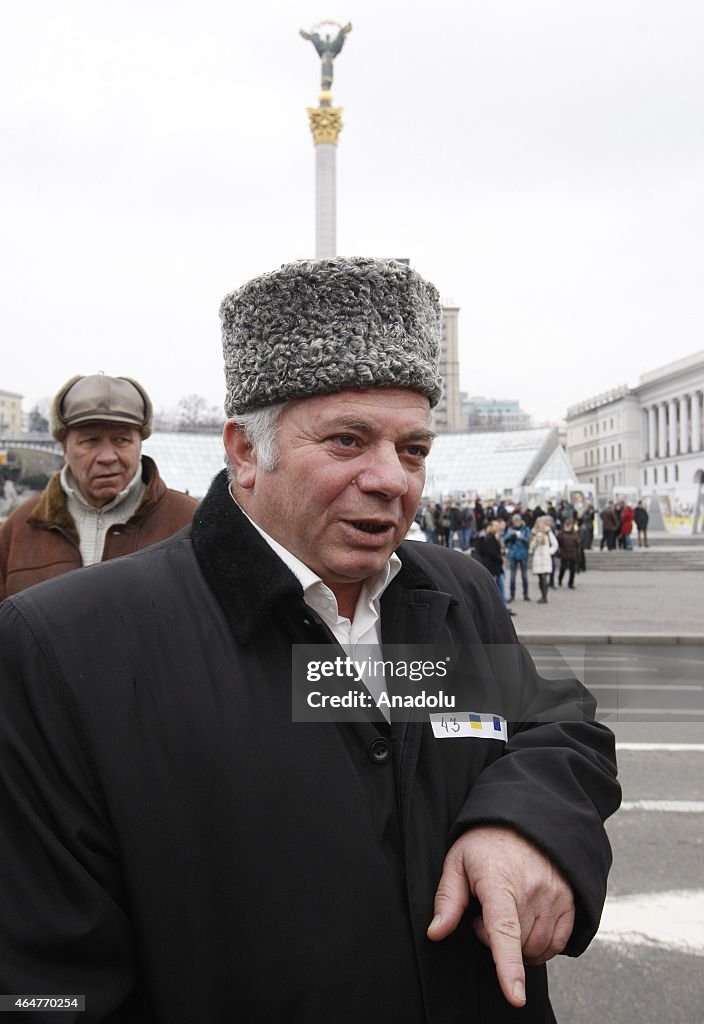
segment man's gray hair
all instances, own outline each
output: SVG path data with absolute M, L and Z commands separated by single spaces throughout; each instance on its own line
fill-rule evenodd
M 243 433 L 254 452 L 258 464 L 264 471 L 273 471 L 276 467 L 280 456 L 277 434 L 280 417 L 284 409 L 292 403 L 288 401 L 278 403 L 252 411 L 233 416 L 230 421 L 234 423 Z M 233 467 L 229 464 L 228 468 L 231 479 L 236 479 L 236 474 Z

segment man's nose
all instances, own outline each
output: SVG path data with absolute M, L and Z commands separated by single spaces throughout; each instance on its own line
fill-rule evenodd
M 117 460 L 117 450 L 113 444 L 109 442 L 106 442 L 100 446 L 97 455 L 97 460 L 102 463 L 111 463 Z
M 408 490 L 408 482 L 407 473 L 394 446 L 390 445 L 382 448 L 376 448 L 366 455 L 366 464 L 356 478 L 360 490 L 382 494 L 385 498 L 395 498 L 404 495 Z

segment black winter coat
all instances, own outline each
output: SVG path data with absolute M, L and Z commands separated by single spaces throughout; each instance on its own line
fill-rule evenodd
M 612 734 L 590 720 L 594 702 L 574 680 L 542 682 L 518 643 L 489 575 L 463 555 L 431 545 L 402 544 L 403 568 L 382 597 L 383 643 L 464 643 L 479 653 L 483 672 L 472 681 L 471 710 L 501 714 L 512 721 L 508 743 L 481 737 L 438 741 L 427 723 L 292 723 L 291 718 L 291 644 L 314 641 L 339 647 L 302 599 L 301 586 L 231 501 L 221 473 L 189 529 L 136 555 L 77 571 L 28 590 L 0 605 L 2 824 L 0 992 L 85 993 L 86 1013 L 62 1013 L 64 1022 L 124 1024 L 293 1024 L 382 1020 L 392 1024 L 552 1022 L 544 968 L 527 968 L 527 1008 L 512 1010 L 500 994 L 490 954 L 475 938 L 468 913 L 455 934 L 437 945 L 425 938 L 446 847 L 465 829 L 482 822 L 510 824 L 550 854 L 576 890 L 577 919 L 567 952 L 578 955 L 595 934 L 604 897 L 611 852 L 600 820 L 618 806 Z M 518 659 L 519 686 L 507 687 L 502 652 Z M 546 714 L 551 721 L 521 725 Z

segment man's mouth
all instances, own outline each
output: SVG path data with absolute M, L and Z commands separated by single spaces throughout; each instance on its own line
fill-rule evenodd
M 385 532 L 393 528 L 391 523 L 374 521 L 360 520 L 351 521 L 351 525 L 363 532 L 371 534 L 376 534 Z

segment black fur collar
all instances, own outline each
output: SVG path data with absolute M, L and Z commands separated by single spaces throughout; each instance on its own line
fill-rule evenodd
M 281 601 L 303 602 L 303 591 L 299 581 L 252 526 L 230 495 L 226 470 L 222 470 L 215 478 L 194 516 L 191 533 L 195 554 L 202 571 L 224 612 L 236 637 L 245 643 Z M 398 552 L 404 565 L 384 596 L 399 587 L 406 589 L 438 589 L 423 567 L 413 556 L 413 543 L 404 543 Z

